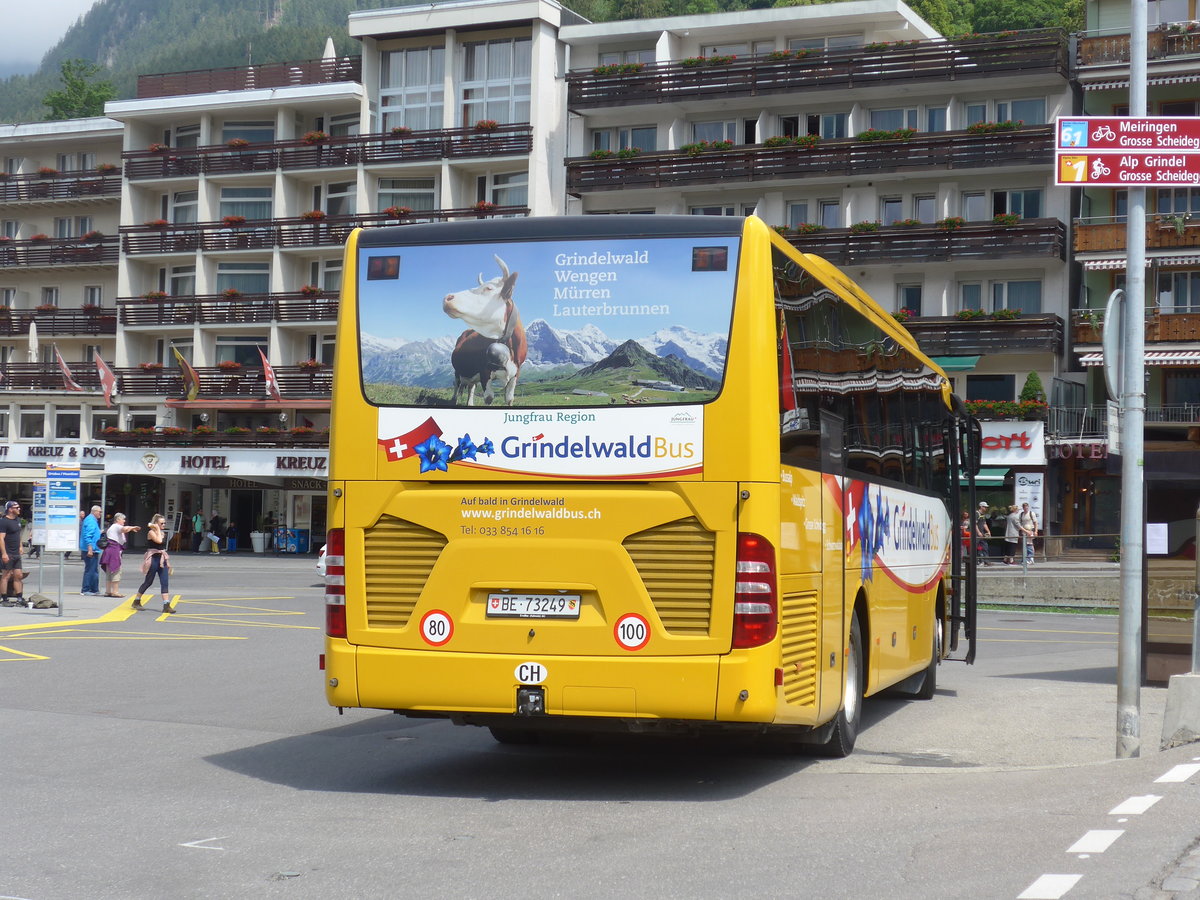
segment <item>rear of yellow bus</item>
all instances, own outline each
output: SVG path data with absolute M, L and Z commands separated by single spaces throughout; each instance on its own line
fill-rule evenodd
M 327 569 L 326 695 L 331 706 L 376 708 L 488 726 L 499 739 L 516 739 L 550 729 L 682 730 L 814 726 L 831 721 L 842 704 L 842 621 L 839 614 L 828 666 L 817 667 L 814 644 L 794 666 L 812 686 L 800 705 L 784 696 L 779 598 L 780 480 L 777 340 L 768 228 L 755 218 L 616 216 L 485 221 L 356 231 L 348 243 L 335 365 Z

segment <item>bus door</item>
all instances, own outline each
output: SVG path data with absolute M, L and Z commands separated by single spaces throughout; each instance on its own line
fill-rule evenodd
M 831 653 L 836 654 L 836 666 L 832 668 L 821 666 L 820 671 L 827 673 L 822 690 L 822 709 L 839 708 L 841 703 L 842 670 L 845 658 L 842 650 L 845 640 L 847 616 L 853 611 L 847 609 L 845 592 L 846 572 L 845 541 L 849 511 L 845 508 L 850 493 L 845 474 L 845 422 L 843 417 L 822 409 L 820 413 L 820 470 L 823 474 L 823 482 L 821 519 L 825 527 L 822 546 L 821 635 L 822 661 Z

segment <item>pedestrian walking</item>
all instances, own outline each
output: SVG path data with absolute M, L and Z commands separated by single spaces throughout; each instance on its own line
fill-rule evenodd
M 237 548 L 238 530 L 235 522 L 230 522 L 225 531 L 226 549 L 227 554 L 236 552 Z
M 1034 542 L 1038 529 L 1038 524 L 1036 516 L 1031 509 L 1028 502 L 1023 502 L 1019 517 L 1019 526 L 1025 542 L 1025 556 L 1027 563 L 1032 564 L 1034 559 Z
M 102 548 L 101 543 L 102 532 L 101 527 L 102 508 L 98 505 L 92 507 L 89 514 L 82 521 L 80 533 L 79 549 L 84 562 L 84 568 L 80 595 L 96 596 L 100 594 L 99 585 L 99 559 Z
M 191 519 L 192 529 L 192 548 L 193 552 L 199 552 L 204 538 L 205 523 L 202 509 L 198 509 Z
M 169 585 L 170 563 L 163 526 L 166 518 L 161 514 L 155 514 L 149 523 L 146 541 L 147 545 L 141 568 L 145 576 L 131 605 L 134 610 L 144 610 L 143 597 L 153 582 L 158 576 L 163 603 L 162 612 L 169 615 L 177 610 L 170 602 Z
M 1021 532 L 1018 507 L 1014 504 L 1009 506 L 1009 511 L 1005 521 L 1005 550 L 1004 563 L 1010 565 L 1015 564 Z
M 119 512 L 114 514 L 113 521 L 106 532 L 108 543 L 100 555 L 100 567 L 106 572 L 106 584 L 105 597 L 120 597 L 119 584 L 121 577 L 121 566 L 128 533 L 140 531 L 140 526 L 127 526 L 125 514 Z
M 21 553 L 21 536 L 23 527 L 19 517 L 21 509 L 17 501 L 11 500 L 6 503 L 4 516 L 0 518 L 0 594 L 3 598 L 0 602 L 0 606 L 9 607 L 29 605 L 23 596 L 23 575 Z
M 224 530 L 224 519 L 214 512 L 209 524 L 208 528 L 204 535 L 204 539 L 211 542 L 211 553 L 220 553 L 220 539 Z
M 987 517 L 989 507 L 986 502 L 979 502 L 975 529 L 977 558 L 986 566 L 990 566 L 988 540 L 991 536 L 991 532 Z

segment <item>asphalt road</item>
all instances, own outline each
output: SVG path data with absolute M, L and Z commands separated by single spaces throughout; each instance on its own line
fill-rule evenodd
M 182 600 L 175 617 L 112 608 L 103 598 L 65 597 L 65 613 L 7 610 L 0 617 L 0 759 L 4 759 L 0 898 L 77 898 L 642 897 L 987 898 L 1048 897 L 1156 900 L 1190 895 L 1159 889 L 1200 837 L 1200 745 L 1157 751 L 1165 690 L 1142 690 L 1142 758 L 1115 761 L 1115 618 L 984 612 L 978 665 L 944 665 L 933 702 L 869 699 L 857 750 L 846 760 L 821 760 L 717 742 L 621 740 L 529 748 L 496 745 L 486 731 L 362 710 L 340 715 L 325 706 L 317 664 L 323 621 L 322 594 L 309 559 L 182 557 L 172 581 Z

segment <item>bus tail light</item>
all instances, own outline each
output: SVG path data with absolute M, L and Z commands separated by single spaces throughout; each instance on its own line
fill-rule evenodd
M 325 599 L 326 603 L 326 634 L 330 637 L 343 638 L 347 636 L 345 601 L 345 540 L 344 529 L 336 528 L 328 530 L 326 545 Z
M 738 533 L 734 594 L 733 648 L 749 648 L 763 645 L 774 639 L 778 624 L 778 592 L 775 565 L 775 552 L 772 544 L 763 537 L 752 533 Z

